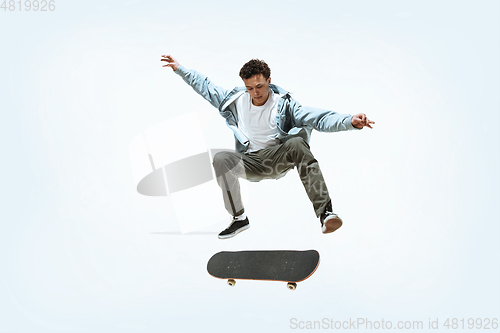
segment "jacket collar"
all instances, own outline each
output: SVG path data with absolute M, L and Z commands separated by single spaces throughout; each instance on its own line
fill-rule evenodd
M 219 108 L 219 111 L 223 111 L 239 97 L 246 91 L 246 87 L 235 87 L 226 97 L 221 104 Z M 291 94 L 291 92 L 289 92 L 276 85 L 272 84 L 268 85 L 273 92 L 283 96 Z
M 274 92 L 279 94 L 282 95 L 290 94 L 292 93 L 288 91 L 283 89 L 280 87 L 273 84 L 270 84 L 269 86 Z

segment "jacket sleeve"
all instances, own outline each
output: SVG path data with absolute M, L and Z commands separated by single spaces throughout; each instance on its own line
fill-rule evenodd
M 352 115 L 348 114 L 340 114 L 336 112 L 327 110 L 303 106 L 294 100 L 290 98 L 290 108 L 292 117 L 294 122 L 294 126 L 299 127 L 309 127 L 321 132 L 332 132 L 354 130 L 360 130 L 357 128 L 353 127 L 351 121 Z
M 207 77 L 193 70 L 189 70 L 184 67 L 181 64 L 175 72 L 175 73 L 182 77 L 184 81 L 190 85 L 195 91 L 205 99 L 211 103 L 214 107 L 219 108 L 220 105 L 229 91 L 222 88 L 213 84 Z

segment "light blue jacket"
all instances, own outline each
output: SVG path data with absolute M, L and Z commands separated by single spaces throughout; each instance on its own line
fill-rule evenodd
M 309 143 L 312 128 L 321 132 L 333 132 L 350 130 L 355 129 L 351 123 L 352 116 L 348 114 L 341 114 L 331 111 L 321 109 L 302 106 L 290 96 L 289 92 L 271 83 L 268 87 L 281 96 L 277 109 L 277 126 L 279 133 L 278 138 L 283 142 L 294 136 L 300 136 Z M 235 100 L 247 91 L 245 87 L 237 87 L 232 90 L 227 90 L 215 85 L 205 76 L 193 70 L 188 70 L 184 67 L 181 64 L 175 72 L 199 94 L 203 97 L 219 110 L 220 115 L 225 118 L 228 126 L 233 132 L 235 137 L 235 150 L 242 153 L 246 151 L 249 144 L 249 140 L 241 130 L 237 126 L 238 121 Z

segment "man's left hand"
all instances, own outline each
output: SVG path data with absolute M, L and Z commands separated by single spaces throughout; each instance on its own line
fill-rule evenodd
M 375 122 L 368 119 L 365 114 L 361 113 L 358 114 L 354 115 L 353 114 L 351 121 L 353 127 L 360 129 L 366 126 L 370 128 L 374 128 L 370 125 L 372 124 L 376 123 Z

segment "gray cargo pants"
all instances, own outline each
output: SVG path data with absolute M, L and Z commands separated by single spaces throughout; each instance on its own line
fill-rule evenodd
M 248 153 L 229 152 L 225 151 L 214 154 L 213 165 L 218 183 L 222 190 L 226 210 L 233 216 L 241 215 L 245 210 L 241 199 L 239 178 L 257 182 L 266 179 L 277 179 L 296 166 L 302 183 L 315 210 L 316 216 L 320 216 L 327 207 L 331 212 L 331 200 L 322 174 L 317 161 L 311 153 L 309 145 L 300 137 L 294 137 L 278 145 Z

